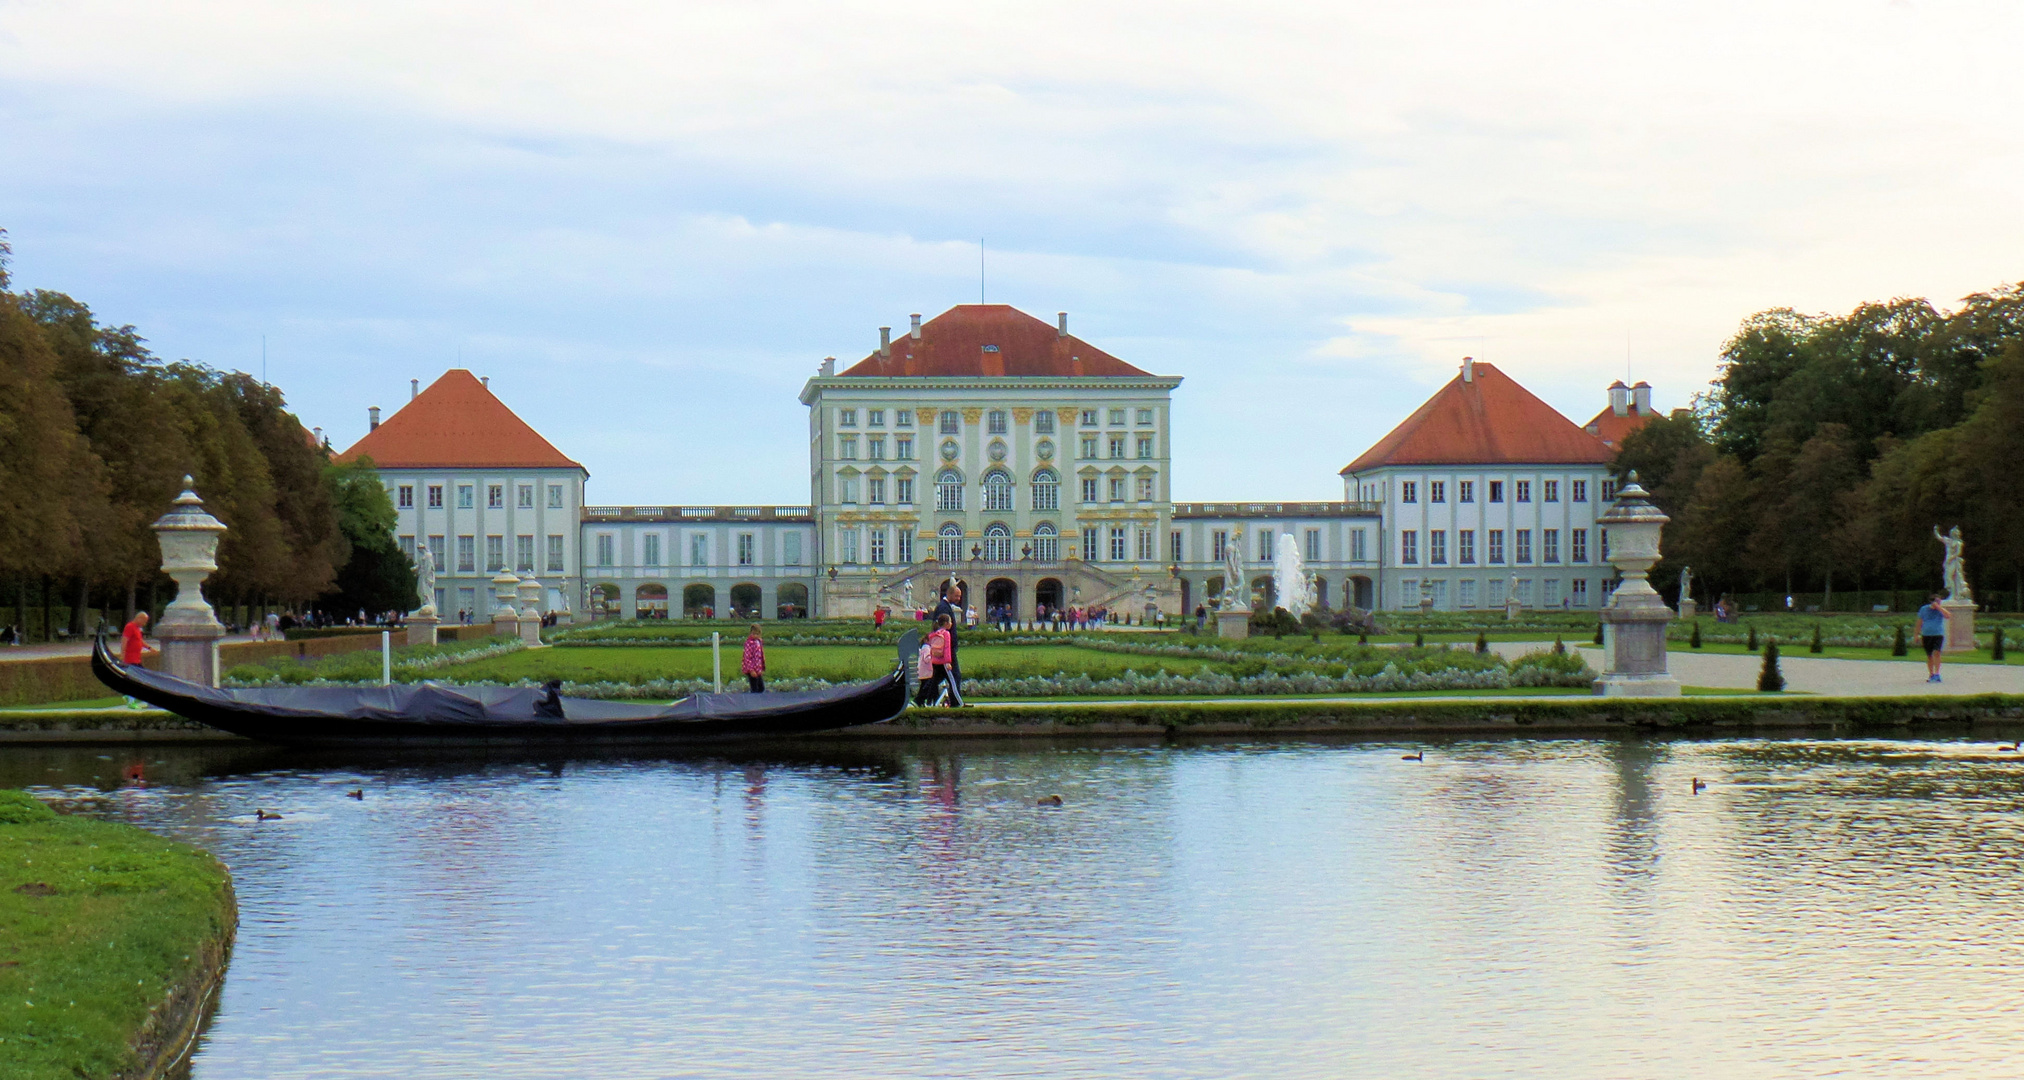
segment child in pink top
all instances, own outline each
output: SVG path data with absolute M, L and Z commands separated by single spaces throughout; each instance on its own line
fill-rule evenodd
M 748 681 L 749 690 L 753 693 L 764 693 L 764 684 L 765 658 L 760 626 L 753 623 L 745 640 L 741 668 Z

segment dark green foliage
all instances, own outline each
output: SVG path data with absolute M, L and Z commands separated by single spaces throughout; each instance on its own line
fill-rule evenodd
M 1282 607 L 1275 607 L 1267 611 L 1254 611 L 1247 622 L 1252 634 L 1269 634 L 1276 639 L 1280 639 L 1290 633 L 1299 633 L 1302 629 L 1301 621 Z
M 2004 628 L 1999 624 L 1994 631 L 1991 654 L 1992 660 L 2001 661 L 2006 659 Z
M 1360 633 L 1358 636 L 1358 646 L 1368 646 L 1368 635 Z
M 1424 647 L 1424 633 L 1416 633 L 1414 639 L 1414 645 L 1416 648 L 1420 647 Z
M 371 616 L 388 611 L 409 611 L 418 606 L 415 566 L 397 547 L 393 535 L 397 514 L 371 460 L 363 457 L 348 465 L 329 465 L 323 473 L 330 501 L 336 507 L 340 532 L 350 551 L 337 575 L 336 590 L 323 601 L 323 606 L 341 616 L 363 610 Z
M 1703 642 L 1700 624 L 1697 619 L 1692 626 L 1692 630 L 1689 642 L 1690 648 L 1699 649 L 1703 647 Z
M 1485 632 L 1479 631 L 1475 643 L 1475 651 L 1479 654 L 1487 654 L 1489 651 L 1489 646 Z
M 1563 656 L 1567 654 L 1567 650 L 1562 639 L 1557 635 L 1554 641 L 1553 652 L 1554 655 Z
M 1603 644 L 1605 639 L 1604 627 L 1602 623 L 1598 622 L 1596 626 L 1592 640 L 1594 644 L 1599 645 Z
M 1776 640 L 1772 639 L 1765 647 L 1762 665 L 1756 686 L 1760 692 L 1781 692 L 1786 684 L 1779 667 L 1779 654 Z
M 1908 655 L 1907 641 L 1905 627 L 1901 625 L 1896 628 L 1894 640 L 1891 650 L 1891 655 L 1895 657 L 1903 657 Z
M 1747 650 L 1753 652 L 1757 651 L 1759 647 L 1758 635 L 1755 626 L 1751 626 L 1749 629 L 1748 639 L 1746 645 Z
M 1815 654 L 1819 654 L 1823 652 L 1823 647 L 1822 636 L 1820 627 L 1816 624 L 1814 628 L 1809 648 L 1809 652 Z

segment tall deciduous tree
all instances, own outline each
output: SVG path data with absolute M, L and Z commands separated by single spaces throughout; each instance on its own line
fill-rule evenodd
M 411 560 L 397 547 L 393 534 L 398 515 L 370 457 L 362 457 L 348 464 L 327 466 L 323 474 L 343 539 L 349 547 L 348 555 L 337 573 L 336 591 L 325 599 L 326 606 L 341 615 L 364 611 L 370 616 L 389 611 L 407 612 L 419 606 L 415 568 Z

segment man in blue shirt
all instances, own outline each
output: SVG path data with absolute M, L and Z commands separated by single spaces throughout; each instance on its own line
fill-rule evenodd
M 1951 615 L 1941 604 L 1941 596 L 1935 592 L 1917 613 L 1920 625 L 1921 643 L 1926 653 L 1929 683 L 1940 683 L 1941 654 L 1946 642 Z

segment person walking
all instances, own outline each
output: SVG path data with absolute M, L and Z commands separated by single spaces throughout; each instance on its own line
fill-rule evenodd
M 959 708 L 963 705 L 959 654 L 959 626 L 965 618 L 964 597 L 962 586 L 952 581 L 944 592 L 934 612 L 937 628 L 941 630 L 943 616 L 947 617 L 948 646 L 947 653 L 947 684 L 951 703 Z
M 1925 651 L 1928 673 L 1927 683 L 1941 683 L 1942 652 L 1945 646 L 1952 615 L 1942 606 L 1940 593 L 1932 593 L 1926 605 L 1920 608 L 1917 614 L 1920 625 L 1921 643 Z
M 940 696 L 946 687 L 951 695 L 950 705 L 961 705 L 960 700 L 954 698 L 953 683 L 950 675 L 954 657 L 954 629 L 951 616 L 947 614 L 936 614 L 935 628 L 930 634 L 921 654 L 930 673 L 922 681 L 915 700 L 917 706 L 927 707 L 940 704 Z
M 744 644 L 741 669 L 748 681 L 749 692 L 756 694 L 764 692 L 765 658 L 761 627 L 756 623 L 751 626 Z
M 1203 632 L 1205 625 L 1207 610 L 1204 604 L 1198 603 L 1193 612 L 1195 623 L 1195 633 L 1198 635 Z
M 150 621 L 149 613 L 141 610 L 122 629 L 122 663 L 135 667 L 143 664 L 147 653 L 159 651 L 146 644 L 144 637 L 145 629 Z M 125 696 L 126 707 L 133 709 L 147 708 L 144 703 L 130 696 Z
M 882 604 L 874 608 L 873 615 L 874 629 L 882 629 L 887 618 L 887 610 Z

